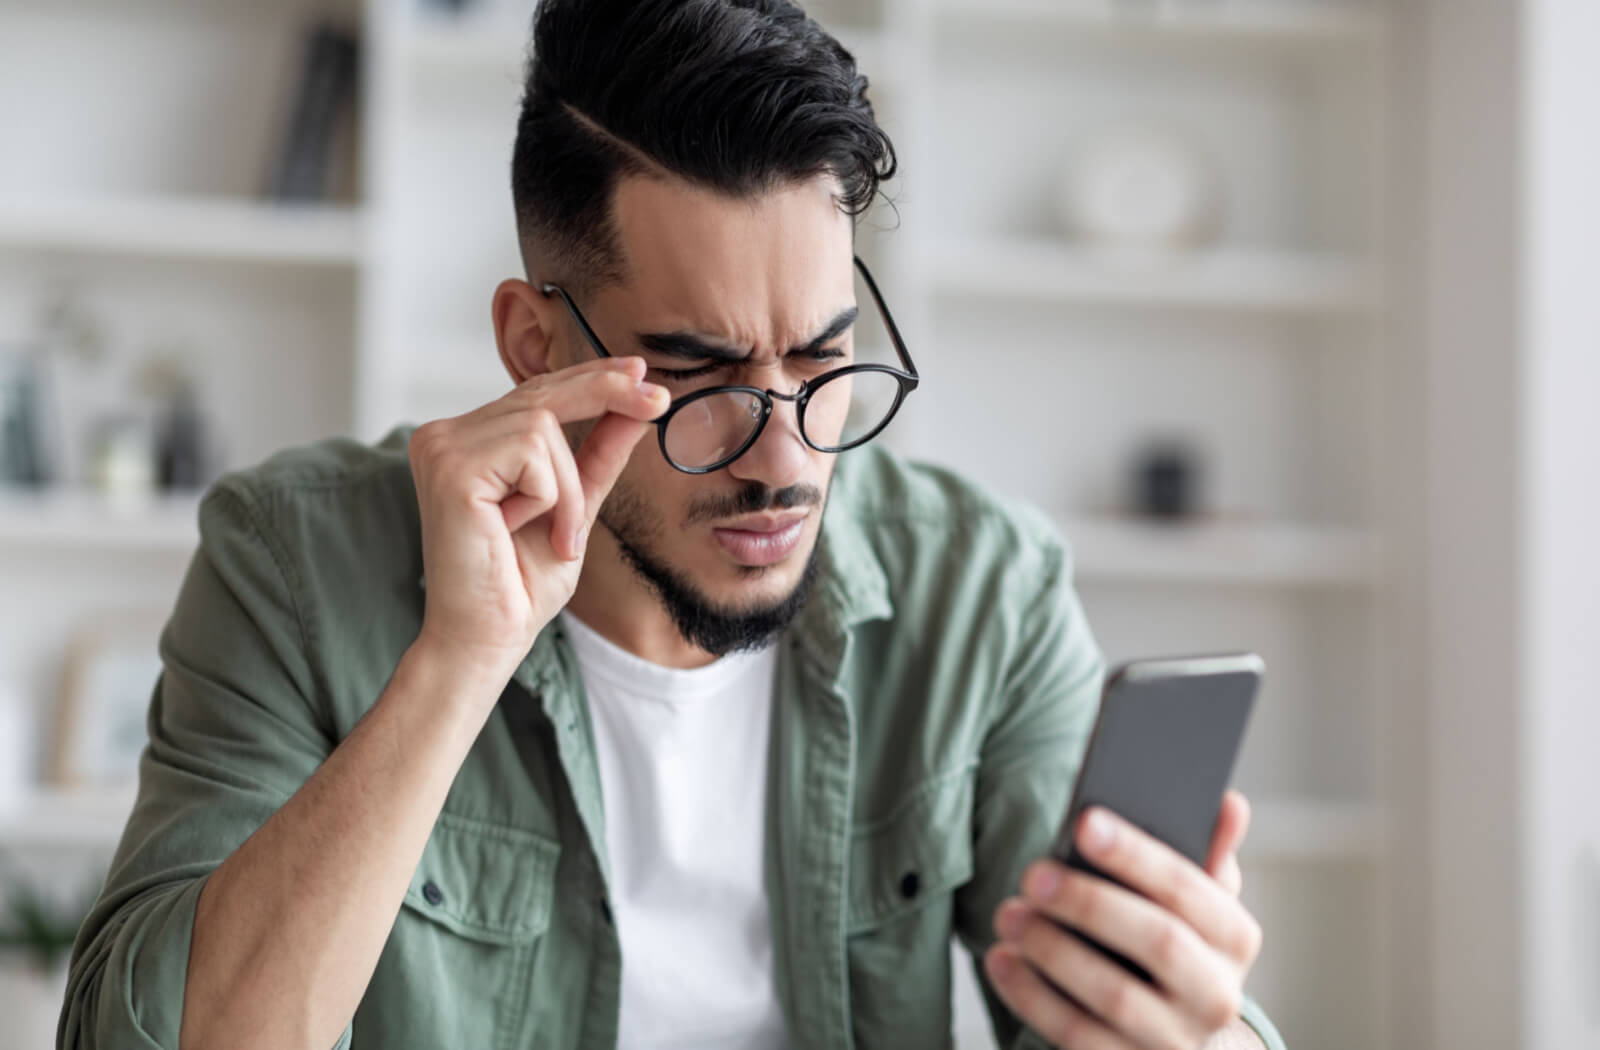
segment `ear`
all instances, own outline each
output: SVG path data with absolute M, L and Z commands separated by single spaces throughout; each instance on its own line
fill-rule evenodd
M 492 303 L 492 317 L 500 358 L 509 375 L 518 386 L 531 377 L 551 371 L 556 305 L 527 281 L 512 278 L 502 281 L 495 291 Z

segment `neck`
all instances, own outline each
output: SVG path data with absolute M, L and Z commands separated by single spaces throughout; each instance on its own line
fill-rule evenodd
M 685 640 L 648 584 L 625 563 L 615 537 L 599 523 L 591 532 L 579 581 L 566 609 L 599 635 L 638 657 L 660 666 L 675 668 L 698 668 L 714 662 L 717 658 Z

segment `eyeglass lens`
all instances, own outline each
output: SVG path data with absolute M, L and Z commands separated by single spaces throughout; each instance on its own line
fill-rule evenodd
M 815 445 L 827 451 L 842 450 L 873 436 L 894 412 L 901 388 L 898 380 L 888 373 L 867 371 L 840 375 L 816 386 L 802 415 L 805 436 Z M 664 448 L 670 459 L 683 468 L 702 469 L 723 460 L 747 443 L 761 423 L 763 412 L 761 399 L 747 392 L 724 392 L 697 399 L 680 407 L 665 427 Z M 901 367 L 884 321 L 868 288 L 856 273 L 856 304 L 861 312 L 853 331 L 853 352 L 846 358 L 834 359 L 810 369 L 812 376 L 846 365 L 879 364 Z

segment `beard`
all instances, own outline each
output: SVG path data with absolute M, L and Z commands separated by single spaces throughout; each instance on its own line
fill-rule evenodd
M 683 639 L 715 657 L 763 648 L 784 631 L 805 606 L 817 575 L 820 540 L 814 542 L 799 580 L 788 594 L 776 600 L 734 607 L 715 603 L 688 577 L 671 566 L 656 552 L 657 541 L 662 533 L 660 516 L 637 494 L 619 482 L 602 505 L 597 520 L 616 537 L 623 559 L 654 593 Z M 753 481 L 730 495 L 710 496 L 692 504 L 683 526 L 767 510 L 809 505 L 824 508 L 825 497 L 815 486 L 799 485 L 776 491 Z M 765 567 L 744 567 L 740 574 L 752 579 L 768 571 Z

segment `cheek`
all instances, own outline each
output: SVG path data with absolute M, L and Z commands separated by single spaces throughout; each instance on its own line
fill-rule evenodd
M 635 447 L 612 493 L 624 493 L 628 503 L 648 514 L 659 540 L 670 540 L 681 532 L 679 526 L 692 493 L 693 478 L 675 470 L 664 460 L 657 443 L 657 430 L 652 426 Z

